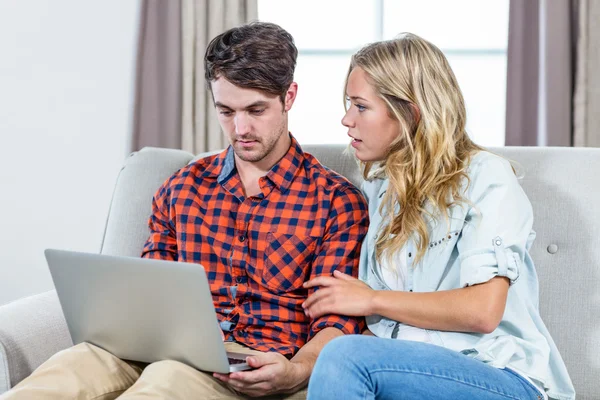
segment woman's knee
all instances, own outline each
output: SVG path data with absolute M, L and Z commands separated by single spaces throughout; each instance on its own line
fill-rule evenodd
M 354 351 L 364 345 L 364 344 L 369 338 L 363 335 L 344 335 L 336 338 L 329 342 L 325 347 L 329 352 L 336 353 L 350 351 Z
M 345 335 L 336 338 L 329 342 L 322 350 L 318 357 L 316 367 L 325 368 L 329 365 L 335 365 L 339 368 L 347 364 L 352 364 L 361 357 L 361 352 L 360 350 L 365 348 L 373 338 L 369 338 L 362 335 Z

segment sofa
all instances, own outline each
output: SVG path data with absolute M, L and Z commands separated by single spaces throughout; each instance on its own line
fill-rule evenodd
M 517 174 L 522 175 L 521 182 L 533 205 L 537 238 L 532 249 L 532 256 L 536 264 L 540 283 L 540 312 L 564 358 L 577 392 L 577 399 L 600 399 L 600 149 L 583 148 L 521 147 L 504 147 L 491 150 L 517 163 Z M 154 192 L 171 174 L 194 159 L 192 154 L 178 150 L 151 148 L 145 148 L 126 159 L 117 179 L 99 252 L 113 255 L 138 256 L 148 235 L 147 221 Z M 15 385 L 56 352 L 69 347 L 72 343 L 55 291 L 47 292 L 21 299 L 0 307 L 0 394 Z M 362 179 L 357 165 L 352 158 L 344 153 L 345 145 L 306 145 L 304 150 L 316 156 L 323 164 L 345 176 L 359 187 Z

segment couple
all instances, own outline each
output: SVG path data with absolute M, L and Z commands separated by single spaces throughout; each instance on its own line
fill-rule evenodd
M 412 34 L 366 46 L 353 56 L 345 84 L 346 112 L 343 120 L 365 177 L 362 193 L 345 179 L 320 165 L 288 132 L 288 113 L 296 99 L 297 85 L 293 80 L 297 51 L 291 35 L 272 23 L 253 23 L 224 32 L 212 40 L 205 53 L 206 78 L 222 129 L 232 145 L 220 154 L 189 164 L 166 181 L 153 197 L 149 236 L 142 257 L 197 262 L 205 265 L 227 350 L 248 353 L 247 362 L 256 369 L 227 375 L 203 373 L 176 361 L 162 361 L 147 365 L 121 360 L 94 345 L 81 344 L 56 354 L 1 399 L 210 399 L 255 397 L 328 399 L 381 398 L 434 399 L 574 399 L 574 390 L 564 364 L 538 313 L 537 276 L 528 251 L 534 239 L 532 208 L 509 163 L 472 143 L 465 131 L 466 113 L 462 94 L 446 58 L 436 46 Z

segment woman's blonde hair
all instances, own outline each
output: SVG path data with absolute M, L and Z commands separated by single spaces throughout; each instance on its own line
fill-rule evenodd
M 389 187 L 382 202 L 380 210 L 389 223 L 382 226 L 376 244 L 376 255 L 380 261 L 384 253 L 389 260 L 412 236 L 417 244 L 416 262 L 422 259 L 428 246 L 429 236 L 425 218 L 429 215 L 437 220 L 444 219 L 449 223 L 449 207 L 466 201 L 463 197 L 464 183 L 468 181 L 466 169 L 471 156 L 481 148 L 472 142 L 465 130 L 466 120 L 466 111 L 463 97 L 455 76 L 445 56 L 436 46 L 414 34 L 405 33 L 392 40 L 373 43 L 364 47 L 353 56 L 346 81 L 353 69 L 359 67 L 365 71 L 371 84 L 380 98 L 386 103 L 390 116 L 399 121 L 401 133 L 391 145 L 384 161 L 376 164 L 372 162 L 362 163 L 365 180 L 381 174 L 389 179 Z M 428 202 L 436 215 L 429 214 L 425 206 Z

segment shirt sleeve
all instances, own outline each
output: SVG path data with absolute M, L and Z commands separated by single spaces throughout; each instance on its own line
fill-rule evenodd
M 465 223 L 457 244 L 461 269 L 460 276 L 461 288 L 486 282 L 497 276 L 509 278 L 511 285 L 518 279 L 521 267 L 528 250 L 528 239 L 532 233 L 533 215 L 532 206 L 516 177 L 509 162 L 497 156 L 488 155 L 471 168 L 470 176 L 471 180 L 467 193 L 467 197 L 471 203 L 465 219 Z
M 171 193 L 170 188 L 171 178 L 160 187 L 154 196 L 152 202 L 152 213 L 148 221 L 148 225 L 150 234 L 144 246 L 141 257 L 155 259 L 159 259 L 177 261 L 178 257 L 177 244 L 174 219 L 171 212 L 170 195 Z
M 338 270 L 346 274 L 357 277 L 360 251 L 362 241 L 367 232 L 369 220 L 366 201 L 358 189 L 352 187 L 342 191 L 338 191 L 332 201 L 331 210 L 327 227 L 322 243 L 317 250 L 312 269 L 310 279 L 320 276 L 331 276 L 334 270 Z M 364 328 L 364 317 L 351 317 L 336 315 L 325 315 L 312 321 L 309 336 L 309 340 L 318 332 L 327 327 L 334 327 L 341 330 L 346 334 L 360 334 Z M 310 289 L 309 296 L 314 289 Z

